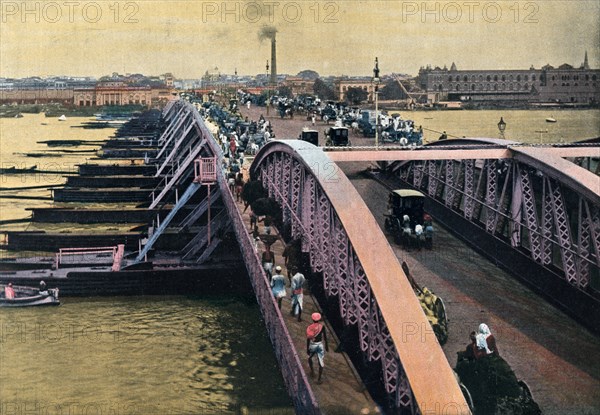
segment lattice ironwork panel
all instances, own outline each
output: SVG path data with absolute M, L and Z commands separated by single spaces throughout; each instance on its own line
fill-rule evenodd
M 356 266 L 357 258 L 350 244 L 349 246 L 348 265 L 348 290 L 346 290 L 345 304 L 346 310 L 345 321 L 343 322 L 347 325 L 352 325 L 356 324 L 358 320 L 357 301 L 357 295 L 359 294 L 359 290 L 357 286 L 359 275 L 358 277 Z
M 465 160 L 464 188 L 465 199 L 464 206 L 464 217 L 471 221 L 473 216 L 474 206 L 474 196 L 475 198 L 474 189 L 474 160 Z
M 315 236 L 316 236 L 317 246 L 321 247 L 321 255 L 317 255 L 315 267 L 315 271 L 323 273 L 327 259 L 326 255 L 327 251 L 327 245 L 331 242 L 330 238 L 331 236 L 329 232 L 329 201 L 322 191 L 318 188 L 317 193 L 316 213 L 315 211 L 316 222 L 315 220 L 316 227 Z
M 290 169 L 286 169 L 291 163 L 292 161 L 289 155 L 285 154 L 281 154 L 277 161 L 277 174 L 275 175 L 279 178 L 275 180 L 275 184 L 279 190 L 280 195 L 277 201 L 281 207 L 286 206 L 288 210 L 288 214 L 290 214 L 289 210 L 290 208 L 290 196 L 291 198 L 290 189 L 291 175 L 292 173 Z
M 436 166 L 436 163 L 432 161 L 427 162 L 428 172 L 428 195 L 434 198 L 437 192 L 438 182 L 438 178 Z
M 520 171 L 516 164 L 512 166 L 513 174 L 513 185 L 510 211 L 509 234 L 512 247 L 517 248 L 521 246 L 522 242 L 521 227 L 523 222 L 523 213 L 525 209 L 523 207 L 524 200 L 523 195 L 523 182 Z
M 399 177 L 404 181 L 408 181 L 410 174 L 411 170 L 413 167 L 413 163 L 406 163 L 400 168 Z
M 591 219 L 586 215 L 586 211 L 583 207 L 583 201 L 581 197 L 579 198 L 578 233 L 578 249 L 577 268 L 579 272 L 578 284 L 580 288 L 586 288 L 589 282 L 590 263 L 588 261 L 591 245 Z
M 551 190 L 547 185 L 547 181 L 543 179 L 543 188 L 542 223 L 542 247 L 541 251 L 542 255 L 542 263 L 545 265 L 551 264 L 552 260 L 552 251 L 553 241 L 552 243 L 554 218 L 553 211 L 553 203 Z
M 379 312 L 379 318 L 381 329 L 379 334 L 382 356 L 382 360 L 383 378 L 386 391 L 390 394 L 395 392 L 397 388 L 398 373 L 399 365 L 399 360 L 395 346 L 384 319 Z
M 336 244 L 338 248 L 337 259 L 337 283 L 339 287 L 339 301 L 340 313 L 346 325 L 349 323 L 349 313 L 354 313 L 353 288 L 354 268 L 353 263 L 351 246 L 346 233 L 340 223 L 336 219 Z
M 496 207 L 497 189 L 497 183 L 496 160 L 486 160 L 487 180 L 485 203 L 486 205 L 486 231 L 490 233 L 494 233 L 497 213 L 495 211 Z
M 280 186 L 283 196 L 283 198 L 289 200 L 288 196 L 289 192 L 290 184 L 293 178 L 291 175 L 291 168 L 293 161 L 292 157 L 288 155 L 284 155 L 282 161 L 282 181 Z M 282 209 L 282 213 L 283 221 L 287 222 L 291 220 L 291 212 L 289 207 L 287 203 L 281 205 Z
M 424 167 L 424 163 L 422 162 L 414 162 L 412 163 L 411 163 L 413 171 L 413 185 L 417 188 L 421 188 L 422 182 L 423 182 L 424 170 L 423 172 Z
M 356 288 L 354 285 L 356 278 L 354 267 L 354 254 L 352 249 L 352 245 L 348 243 L 347 267 L 346 288 L 344 299 L 345 303 L 344 310 L 344 324 L 348 325 L 356 323 L 356 305 L 355 292 Z M 340 304 L 342 300 L 340 297 Z
M 499 163 L 500 167 L 498 170 L 498 181 L 503 181 L 502 189 L 500 194 L 500 198 L 497 204 L 497 213 L 495 217 L 494 232 L 498 234 L 502 234 L 503 230 L 506 225 L 507 217 L 509 214 L 509 210 L 513 185 L 512 181 L 513 179 L 512 170 L 507 162 L 503 161 Z M 504 176 L 504 180 L 502 180 L 502 176 Z M 510 184 L 510 190 L 508 189 Z
M 600 210 L 598 206 L 591 206 L 586 200 L 584 205 L 586 212 L 588 218 L 590 218 L 590 228 L 592 243 L 594 247 L 594 253 L 596 263 L 600 268 L 600 217 L 599 212 Z
M 302 193 L 301 208 L 301 217 L 307 231 L 307 236 L 302 238 L 302 252 L 310 252 L 310 241 L 316 241 L 317 239 L 316 233 L 317 229 L 315 221 L 316 219 L 316 209 L 317 197 L 315 180 L 313 176 L 305 172 L 304 189 Z M 311 262 L 311 266 L 314 270 L 315 261 L 312 259 L 317 255 L 310 255 Z M 318 246 L 320 245 L 316 244 L 314 245 Z
M 266 181 L 268 184 L 268 192 L 269 196 L 272 196 L 273 192 L 273 181 L 275 174 L 274 156 L 271 156 L 267 162 L 266 171 L 268 180 Z
M 552 197 L 552 203 L 555 223 L 559 242 L 565 277 L 569 283 L 576 285 L 579 281 L 574 252 L 571 251 L 572 247 L 571 233 L 568 214 L 567 214 L 560 186 L 558 184 L 552 185 L 551 179 L 546 179 L 548 187 Z
M 445 181 L 446 180 L 445 173 L 445 167 L 447 160 L 441 161 L 436 161 L 436 178 L 435 193 L 434 197 L 438 200 L 443 201 L 443 195 L 446 188 Z
M 369 309 L 368 332 L 368 339 L 369 345 L 368 356 L 369 360 L 373 361 L 377 361 L 381 359 L 382 352 L 381 343 L 381 339 L 379 335 L 380 331 L 379 313 L 379 309 L 376 301 L 373 295 L 370 295 L 370 301 L 371 303 Z
M 294 160 L 288 168 L 291 175 L 290 204 L 290 209 L 295 215 L 300 216 L 300 194 L 302 187 L 303 178 L 304 174 L 304 168 L 298 161 Z M 296 222 L 292 222 L 292 234 L 297 235 L 303 233 L 299 226 Z
M 456 191 L 454 188 L 455 187 L 454 178 L 454 164 L 453 160 L 446 160 L 444 164 L 445 164 L 445 198 L 444 202 L 447 207 L 452 208 L 453 206 L 454 198 Z
M 358 325 L 360 347 L 362 352 L 368 352 L 369 344 L 369 321 L 370 315 L 371 293 L 370 286 L 361 264 L 356 258 L 354 263 L 356 280 L 355 284 L 356 290 L 356 306 Z
M 323 281 L 327 297 L 337 293 L 337 287 L 331 285 L 335 280 L 335 269 L 332 263 L 334 249 L 333 244 L 334 230 L 332 220 L 333 220 L 333 216 L 331 212 L 331 208 L 328 198 L 325 201 L 325 206 L 321 206 L 320 214 L 321 214 L 322 243 L 321 248 L 324 256 L 323 271 Z
M 344 238 L 344 234 L 340 235 L 343 230 L 335 213 L 331 207 L 330 212 L 331 234 L 332 240 L 329 246 L 327 263 L 325 269 L 325 275 L 328 280 L 330 296 L 331 295 L 337 296 L 340 290 L 339 277 L 339 270 L 342 262 L 341 257 L 343 255 L 343 249 L 340 245 L 340 241 Z
M 461 202 L 463 198 L 464 190 L 464 182 L 465 168 L 464 159 L 459 162 L 454 164 L 454 171 L 455 175 L 454 182 L 454 187 L 455 189 L 454 196 L 451 202 L 452 208 L 456 210 L 461 210 Z
M 404 371 L 400 365 L 399 370 L 399 374 L 398 376 L 399 380 L 397 389 L 396 394 L 396 406 L 398 407 L 409 408 L 412 414 L 416 414 L 420 413 L 416 407 L 415 409 L 414 402 L 412 392 L 407 378 Z
M 525 216 L 525 223 L 528 230 L 529 242 L 532 257 L 535 261 L 540 262 L 542 261 L 542 239 L 539 231 L 537 214 L 536 201 L 528 171 L 525 169 L 519 166 L 518 171 L 522 188 L 523 208 L 523 212 Z

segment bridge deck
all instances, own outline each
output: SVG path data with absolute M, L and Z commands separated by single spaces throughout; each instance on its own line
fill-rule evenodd
M 343 352 L 335 352 L 339 345 L 339 341 L 325 320 L 328 329 L 329 351 L 325 355 L 325 368 L 323 374 L 323 381 L 320 385 L 316 383 L 316 377 L 308 377 L 320 407 L 324 414 L 375 414 L 380 412 L 352 365 L 348 356 Z M 316 301 L 305 285 L 303 321 L 299 323 L 296 318 L 290 315 L 291 305 L 289 279 L 287 279 L 287 295 L 282 304 L 282 314 L 286 321 L 287 328 L 293 340 L 300 360 L 305 362 L 305 371 L 309 374 L 306 351 L 306 328 L 310 323 L 310 315 L 320 310 Z M 284 247 L 283 241 L 279 238 L 271 247 L 275 255 L 275 264 L 282 266 L 284 275 L 287 275 L 282 255 Z M 245 223 L 249 224 L 249 208 L 243 215 Z M 236 205 L 242 213 L 244 206 L 241 202 Z M 259 246 L 259 253 L 265 248 L 262 242 Z M 315 359 L 315 373 L 318 367 Z M 262 226 L 258 228 L 262 231 Z
M 456 365 L 456 352 L 465 348 L 470 333 L 480 322 L 487 322 L 497 338 L 501 355 L 507 360 L 519 378 L 527 382 L 544 414 L 585 414 L 598 413 L 600 406 L 597 398 L 600 394 L 600 339 L 595 336 L 510 276 L 476 253 L 437 225 L 433 251 L 403 251 L 389 239 L 398 257 L 407 262 L 418 283 L 431 289 L 444 300 L 449 318 L 449 339 L 443 348 L 451 367 Z M 343 169 L 360 193 L 382 227 L 387 199 L 387 189 L 357 174 L 370 164 L 364 162 L 343 164 Z M 281 120 L 275 115 L 265 117 L 271 121 L 278 137 L 295 138 L 310 122 L 298 116 L 293 120 Z M 355 161 L 359 152 L 329 152 L 330 157 L 340 161 Z M 564 157 L 575 157 L 590 150 L 577 149 L 551 149 Z M 351 139 L 354 146 L 372 146 L 374 141 L 352 133 Z M 264 112 L 264 108 L 254 107 L 249 111 L 242 107 L 242 114 L 256 120 Z M 323 144 L 322 131 L 327 126 L 319 121 L 316 126 Z M 406 154 L 420 152 L 400 151 Z
M 418 284 L 432 290 L 444 300 L 449 321 L 449 338 L 443 349 L 452 368 L 456 365 L 457 351 L 464 349 L 469 340 L 469 333 L 483 322 L 487 323 L 495 336 L 501 356 L 510 364 L 518 378 L 524 380 L 531 388 L 534 398 L 544 414 L 577 414 L 596 413 L 600 408 L 597 398 L 600 394 L 600 339 L 592 334 L 518 281 L 475 252 L 435 223 L 434 250 L 412 250 L 407 252 L 393 242 L 391 235 L 388 239 L 399 259 L 407 262 Z M 388 192 L 383 186 L 356 173 L 362 167 L 355 165 L 344 169 L 382 227 Z

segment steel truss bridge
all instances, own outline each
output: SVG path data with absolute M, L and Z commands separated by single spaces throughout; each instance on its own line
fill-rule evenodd
M 404 184 L 420 190 L 431 199 L 430 210 L 441 220 L 467 240 L 477 238 L 482 241 L 482 251 L 548 296 L 566 310 L 580 319 L 591 328 L 598 331 L 597 320 L 600 316 L 600 178 L 597 173 L 600 162 L 600 143 L 588 143 L 550 146 L 529 146 L 505 140 L 489 139 L 451 139 L 452 145 L 438 142 L 419 150 L 364 151 L 336 152 L 328 155 L 336 162 L 373 160 L 380 162 L 387 173 L 394 176 Z
M 600 147 L 596 145 L 551 148 L 530 147 L 502 140 L 452 140 L 453 146 L 429 145 L 422 149 L 361 149 L 330 153 L 299 140 L 272 141 L 260 150 L 251 166 L 251 179 L 261 181 L 268 194 L 281 205 L 284 223 L 291 231 L 291 236 L 302 240 L 302 251 L 309 255 L 312 272 L 321 277 L 325 295 L 338 298 L 340 316 L 345 324 L 358 327 L 360 349 L 367 360 L 381 362 L 381 374 L 386 392 L 400 410 L 410 413 L 469 413 L 469 409 L 446 358 L 394 253 L 378 224 L 355 189 L 335 163 L 351 161 L 375 161 L 381 163 L 387 173 L 424 192 L 432 201 L 433 215 L 444 217 L 450 225 L 469 223 L 471 229 L 485 234 L 522 258 L 531 268 L 545 270 L 536 282 L 543 291 L 546 286 L 556 286 L 556 281 L 543 280 L 549 274 L 563 284 L 546 292 L 578 314 L 572 300 L 581 300 L 599 316 L 597 281 L 600 262 L 600 184 L 598 176 L 583 167 L 593 166 L 600 155 Z M 231 226 L 235 233 L 285 381 L 298 413 L 317 414 L 321 412 L 283 318 L 271 291 L 269 282 L 221 168 L 210 170 L 213 177 L 207 182 L 203 176 L 203 163 L 221 166 L 223 153 L 201 117 L 190 104 L 177 101 L 164 108 L 163 116 L 169 124 L 162 137 L 164 151 L 157 155 L 158 175 L 165 180 L 156 190 L 152 206 L 160 206 L 170 201 L 177 212 L 204 183 L 217 186 L 217 196 L 206 195 L 184 220 L 190 224 L 212 205 L 224 205 L 228 218 L 217 216 L 219 228 Z M 199 234 L 202 246 L 192 251 L 198 261 L 210 254 L 214 245 L 204 228 Z M 155 240 L 168 225 L 163 222 L 149 241 Z M 188 188 L 180 198 L 178 187 Z M 430 382 L 435 372 L 435 386 Z

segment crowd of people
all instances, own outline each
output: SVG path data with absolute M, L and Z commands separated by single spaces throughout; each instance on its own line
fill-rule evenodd
M 267 215 L 260 217 L 254 213 L 251 208 L 249 215 L 250 219 L 250 230 L 253 236 L 254 244 L 257 253 L 263 248 L 260 256 L 262 267 L 269 282 L 272 294 L 277 306 L 281 311 L 283 299 L 289 296 L 291 305 L 289 314 L 299 322 L 303 321 L 302 316 L 304 305 L 304 292 L 307 280 L 303 273 L 299 271 L 300 253 L 295 240 L 287 243 L 282 255 L 287 272 L 287 280 L 283 273 L 283 267 L 277 264 L 276 256 L 271 247 L 277 239 L 272 237 L 272 218 Z M 320 313 L 313 313 L 311 317 L 312 323 L 307 327 L 306 336 L 306 342 L 308 361 L 312 376 L 314 373 L 313 360 L 315 356 L 318 364 L 318 374 L 317 383 L 321 383 L 323 373 L 325 352 L 328 348 L 326 331 Z M 260 222 L 264 223 L 262 233 L 257 229 Z

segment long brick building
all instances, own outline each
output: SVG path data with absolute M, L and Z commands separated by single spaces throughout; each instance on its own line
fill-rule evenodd
M 142 78 L 137 83 L 133 75 L 129 82 L 118 80 L 110 80 L 78 82 L 67 81 L 63 82 L 49 81 L 38 79 L 15 82 L 0 82 L 0 103 L 15 104 L 40 104 L 52 102 L 57 102 L 69 105 L 81 106 L 128 105 L 138 105 L 147 106 L 172 99 L 173 89 L 172 75 L 168 74 L 163 81 L 146 82 L 140 74 L 137 78 Z
M 590 69 L 586 52 L 584 62 L 577 68 L 565 63 L 557 68 L 547 65 L 539 69 L 495 70 L 458 70 L 454 62 L 450 68 L 428 67 L 420 69 L 418 78 L 420 87 L 428 93 L 428 102 L 433 103 L 444 101 L 458 101 L 478 103 L 516 104 L 531 105 L 551 103 L 574 106 L 596 106 L 600 104 L 600 69 Z

